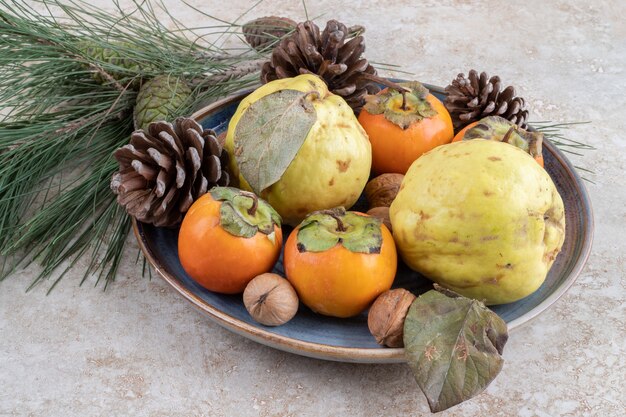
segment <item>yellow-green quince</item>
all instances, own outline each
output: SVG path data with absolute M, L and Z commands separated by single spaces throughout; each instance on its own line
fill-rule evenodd
M 239 181 L 239 186 L 244 189 L 254 191 L 276 209 L 286 224 L 296 225 L 310 212 L 339 206 L 350 207 L 356 202 L 367 182 L 371 166 L 371 148 L 367 135 L 358 122 L 352 110 L 342 97 L 330 93 L 326 85 L 319 77 L 312 75 L 301 75 L 296 77 L 276 80 L 263 85 L 242 100 L 230 121 L 224 145 L 230 156 L 230 171 Z M 296 156 L 288 156 L 288 165 L 278 180 L 266 187 L 251 187 L 251 178 L 246 178 L 241 167 L 241 132 L 245 130 L 250 138 L 255 129 L 239 127 L 247 116 L 246 124 L 255 123 L 251 118 L 251 106 L 271 96 L 278 97 L 281 93 L 286 96 L 301 92 L 302 105 L 295 105 L 291 95 L 284 100 L 285 112 L 293 123 L 284 123 L 278 129 L 274 126 L 265 130 L 258 128 L 271 125 L 272 117 L 254 128 L 266 135 L 269 129 L 273 133 L 264 139 L 270 152 L 277 153 L 256 163 L 255 168 L 263 174 L 273 167 L 272 158 L 284 156 L 280 152 L 287 152 L 286 147 L 275 143 L 285 143 L 285 130 L 300 122 L 299 115 L 312 118 L 300 148 L 292 151 Z M 263 119 L 265 112 L 257 107 L 254 111 L 255 117 Z M 276 110 L 276 103 L 265 102 Z
M 389 209 L 395 241 L 403 259 L 410 267 L 436 282 L 465 296 L 483 300 L 492 305 L 514 302 L 534 292 L 540 287 L 564 242 L 565 228 L 564 205 L 555 185 L 546 171 L 542 168 L 524 151 L 506 143 L 480 139 L 440 146 L 416 160 L 407 172 L 397 196 Z

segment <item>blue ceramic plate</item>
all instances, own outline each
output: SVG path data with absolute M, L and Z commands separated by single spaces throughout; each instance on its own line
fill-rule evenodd
M 146 257 L 159 274 L 183 296 L 221 325 L 235 332 L 258 342 L 283 350 L 306 356 L 336 361 L 378 363 L 403 361 L 403 349 L 380 347 L 367 330 L 367 313 L 348 319 L 337 319 L 315 314 L 303 305 L 293 320 L 280 327 L 266 327 L 253 321 L 243 305 L 241 297 L 218 294 L 203 289 L 184 272 L 179 261 L 177 251 L 177 229 L 165 229 L 135 222 L 134 227 L 135 234 Z M 566 239 L 563 247 L 543 285 L 532 295 L 520 301 L 506 305 L 494 306 L 493 310 L 507 322 L 510 329 L 520 326 L 546 309 L 560 297 L 573 283 L 587 259 L 590 252 L 593 232 L 593 220 L 590 202 L 583 183 L 566 157 L 552 143 L 546 142 L 544 146 L 545 166 L 555 183 L 564 201 L 566 216 Z M 192 116 L 206 128 L 211 128 L 219 133 L 224 132 L 241 99 L 250 92 L 245 92 L 212 104 Z M 430 282 L 401 263 L 393 286 L 406 288 L 417 294 L 432 288 Z M 433 93 L 443 100 L 443 89 L 427 85 Z M 274 271 L 283 274 L 282 255 Z M 290 231 L 287 227 L 284 231 L 285 241 Z

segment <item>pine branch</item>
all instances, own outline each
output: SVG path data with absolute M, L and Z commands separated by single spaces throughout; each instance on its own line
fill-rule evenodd
M 124 244 L 130 228 L 130 220 L 109 189 L 110 176 L 118 169 L 112 152 L 126 143 L 133 128 L 132 113 L 138 88 L 144 80 L 164 74 L 183 79 L 206 79 L 195 87 L 192 100 L 174 116 L 189 114 L 199 102 L 219 98 L 256 83 L 257 52 L 217 48 L 203 32 L 218 34 L 232 31 L 233 25 L 226 22 L 190 29 L 171 17 L 176 29 L 171 31 L 149 1 L 134 1 L 134 10 L 124 11 L 118 4 L 114 13 L 103 11 L 81 0 L 49 0 L 41 3 L 61 10 L 62 15 L 42 14 L 21 0 L 0 0 L 0 253 L 2 257 L 0 268 L 6 274 L 33 261 L 39 262 L 44 269 L 29 288 L 53 275 L 58 275 L 50 289 L 85 255 L 91 258 L 82 281 L 93 275 L 107 284 L 113 280 L 124 253 Z
M 538 131 L 544 133 L 544 138 L 548 140 L 563 152 L 568 154 L 582 157 L 584 152 L 596 150 L 596 148 L 591 145 L 566 137 L 563 133 L 563 129 L 568 129 L 573 126 L 591 123 L 587 121 L 581 122 L 565 122 L 557 123 L 549 121 L 534 121 L 529 124 Z M 593 174 L 593 171 L 579 166 L 574 166 L 580 172 L 582 179 L 591 183 L 595 183 L 583 174 L 588 173 Z
M 257 73 L 261 68 L 266 59 L 258 59 L 242 63 L 224 71 L 219 73 L 207 76 L 194 78 L 189 82 L 190 86 L 197 87 L 202 87 L 226 82 L 244 77 L 251 74 Z

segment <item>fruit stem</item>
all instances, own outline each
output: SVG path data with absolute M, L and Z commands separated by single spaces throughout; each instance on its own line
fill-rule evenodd
M 344 232 L 347 230 L 345 226 L 338 215 L 332 212 L 327 213 L 335 220 L 337 224 L 337 228 L 336 231 L 339 232 Z
M 345 225 L 342 221 L 340 216 L 347 214 L 342 206 L 337 208 L 317 211 L 319 212 L 316 213 L 325 214 L 331 217 L 336 221 L 337 225 L 336 232 L 344 232 L 348 230 Z
M 506 133 L 503 138 L 502 141 L 502 142 L 509 143 L 509 140 L 514 131 L 516 131 L 516 130 L 515 126 L 512 126 Z
M 405 94 L 412 91 L 394 82 L 389 80 L 375 75 L 364 73 L 362 77 L 394 89 L 402 94 L 403 94 L 403 103 L 402 107 L 405 111 Z
M 252 199 L 252 205 L 247 211 L 247 212 L 250 216 L 254 216 L 256 213 L 258 206 L 258 198 L 254 193 L 248 192 L 243 192 L 242 190 L 242 195 L 243 195 L 251 199 Z
M 313 96 L 313 100 L 318 100 L 321 98 L 319 92 L 315 91 L 309 91 L 308 94 L 307 92 L 303 98 L 304 99 L 308 98 L 309 96 Z

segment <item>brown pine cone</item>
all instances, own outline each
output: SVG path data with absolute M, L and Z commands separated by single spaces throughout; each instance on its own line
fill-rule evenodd
M 445 89 L 447 95 L 444 104 L 451 116 L 456 131 L 473 122 L 488 116 L 500 116 L 512 122 L 522 128 L 526 127 L 528 112 L 524 99 L 520 97 L 515 97 L 515 89 L 511 85 L 501 91 L 501 79 L 497 76 L 489 77 L 484 71 L 479 75 L 476 70 L 470 70 L 467 78 L 461 72 Z
M 310 21 L 298 24 L 294 33 L 282 40 L 272 53 L 271 60 L 265 63 L 261 72 L 261 82 L 266 83 L 277 79 L 293 77 L 307 73 L 318 75 L 325 81 L 332 92 L 343 97 L 352 108 L 356 111 L 360 110 L 364 103 L 365 94 L 373 94 L 379 91 L 379 87 L 367 75 L 376 75 L 376 71 L 362 55 L 365 50 L 364 38 L 360 34 L 364 30 L 349 28 L 335 20 L 330 20 L 322 33 L 317 25 Z M 353 30 L 356 36 L 347 40 Z
M 290 32 L 294 30 L 297 24 L 291 19 L 283 17 L 273 16 L 266 16 L 250 21 L 243 25 L 242 29 L 246 42 L 252 47 L 258 51 L 262 50 Z
M 228 185 L 230 175 L 224 170 L 228 162 L 228 155 L 219 143 L 213 130 L 203 130 L 199 124 L 190 118 L 179 118 L 172 124 L 160 121 L 149 124 L 146 130 L 137 130 L 131 134 L 130 143 L 116 150 L 114 156 L 119 164 L 119 171 L 112 176 L 111 188 L 116 195 L 118 203 L 124 207 L 129 214 L 141 222 L 150 223 L 156 226 L 174 226 L 181 222 L 184 214 L 195 200 L 216 185 Z

